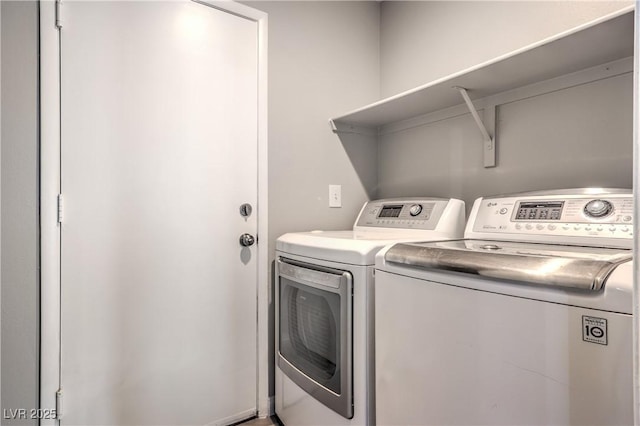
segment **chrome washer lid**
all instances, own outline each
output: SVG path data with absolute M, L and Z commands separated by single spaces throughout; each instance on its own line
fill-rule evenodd
M 385 253 L 385 261 L 425 269 L 458 272 L 500 280 L 514 281 L 526 284 L 537 284 L 556 287 L 598 291 L 602 289 L 609 274 L 620 264 L 632 260 L 632 250 L 604 248 L 584 247 L 486 240 L 464 239 L 446 241 L 396 244 Z

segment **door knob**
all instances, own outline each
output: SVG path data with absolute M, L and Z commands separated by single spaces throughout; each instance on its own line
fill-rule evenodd
M 255 242 L 255 238 L 251 235 L 247 233 L 240 235 L 239 241 L 241 246 L 247 247 L 252 246 Z

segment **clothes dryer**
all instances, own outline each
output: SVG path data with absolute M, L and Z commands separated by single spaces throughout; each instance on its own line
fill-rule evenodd
M 530 193 L 504 197 L 485 197 L 475 201 L 465 232 L 465 239 L 444 242 L 398 243 L 378 253 L 376 261 L 376 368 L 377 418 L 379 424 L 473 424 L 536 425 L 633 424 L 632 295 L 633 198 L 630 191 L 568 190 L 556 192 Z
M 352 230 L 344 231 L 290 233 L 282 236 L 276 241 L 276 413 L 285 425 L 375 425 L 374 394 L 373 311 L 374 305 L 374 261 L 376 252 L 386 245 L 401 241 L 441 240 L 462 237 L 465 212 L 464 202 L 455 199 L 414 198 L 371 201 L 364 205 Z

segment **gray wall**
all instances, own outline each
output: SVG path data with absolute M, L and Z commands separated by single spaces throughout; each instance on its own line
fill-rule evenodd
M 244 2 L 269 14 L 269 219 L 271 251 L 275 248 L 275 239 L 284 232 L 311 230 L 320 227 L 327 229 L 342 229 L 350 227 L 363 202 L 367 200 L 367 187 L 375 184 L 375 178 L 362 183 L 356 173 L 344 146 L 331 131 L 328 122 L 329 118 L 379 99 L 379 8 L 376 2 L 350 2 L 300 1 L 264 2 Z M 328 207 L 328 184 L 342 184 L 343 207 L 337 209 Z M 359 155 L 371 158 L 376 146 L 361 146 Z
M 32 1 L 1 1 L 1 113 L 2 117 L 1 140 L 1 265 L 1 390 L 3 409 L 37 408 L 38 394 L 38 228 L 37 191 L 38 163 L 38 116 L 37 65 L 38 61 L 37 38 L 37 3 Z M 12 421 L 2 419 L 3 424 L 35 424 L 34 421 Z
M 456 197 L 465 200 L 468 211 L 474 200 L 483 195 L 492 195 L 534 190 L 592 186 L 601 187 L 632 187 L 632 74 L 626 74 L 502 105 L 497 108 L 497 168 L 483 168 L 482 139 L 474 121 L 469 114 L 425 125 L 382 137 L 379 148 L 379 196 L 414 196 L 424 194 L 446 197 Z
M 375 190 L 376 178 L 376 145 L 355 137 L 342 143 L 331 131 L 328 122 L 330 118 L 379 99 L 379 5 L 375 2 L 359 2 L 293 1 L 271 2 L 243 2 L 269 14 L 269 70 L 269 251 L 273 259 L 276 238 L 283 233 L 316 229 L 350 229 L 361 206 Z M 342 208 L 328 208 L 328 184 L 342 184 Z
M 469 113 L 380 137 L 379 146 L 378 197 L 428 195 L 460 197 L 466 201 L 469 209 L 473 200 L 479 196 L 532 190 L 589 186 L 632 187 L 632 75 L 628 74 L 519 100 L 515 99 L 497 108 L 497 168 L 483 168 L 480 134 Z M 383 95 L 389 95 L 466 68 L 626 6 L 629 2 L 383 2 L 381 9 L 381 86 Z
M 630 5 L 632 1 L 620 0 L 616 1 L 385 1 L 381 3 L 381 96 L 386 97 L 462 70 L 569 29 Z

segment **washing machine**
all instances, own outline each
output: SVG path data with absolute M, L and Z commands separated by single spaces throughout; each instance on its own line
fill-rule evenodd
M 458 238 L 463 236 L 465 211 L 464 202 L 456 199 L 413 198 L 379 200 L 366 203 L 360 211 L 352 230 L 327 232 L 318 231 L 285 234 L 276 241 L 276 344 L 275 399 L 276 413 L 285 425 L 375 425 L 374 396 L 373 312 L 374 304 L 374 263 L 376 251 L 393 242 Z
M 632 294 L 633 197 L 630 190 L 581 189 L 479 198 L 473 205 L 463 239 L 451 241 L 395 244 L 379 252 L 376 261 L 376 407 L 378 424 L 571 425 L 633 425 Z

